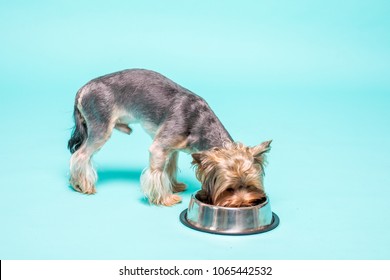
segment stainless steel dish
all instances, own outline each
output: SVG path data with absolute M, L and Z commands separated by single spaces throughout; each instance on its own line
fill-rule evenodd
M 277 215 L 271 211 L 271 208 L 268 196 L 265 201 L 255 206 L 234 208 L 228 207 L 222 207 L 211 205 L 204 203 L 198 199 L 196 194 L 193 194 L 190 201 L 188 209 L 184 210 L 180 215 L 180 219 L 183 224 L 193 229 L 210 233 L 232 235 L 242 235 L 262 233 L 273 229 L 277 227 L 279 223 L 279 219 Z

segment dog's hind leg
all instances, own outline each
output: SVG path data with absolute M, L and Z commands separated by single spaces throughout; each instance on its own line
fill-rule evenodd
M 82 193 L 91 194 L 95 193 L 95 183 L 97 179 L 97 174 L 93 167 L 91 160 L 92 156 L 104 145 L 109 138 L 115 125 L 116 120 L 116 116 L 114 115 L 115 109 L 113 105 L 113 98 L 108 88 L 96 83 L 90 83 L 80 89 L 76 97 L 75 108 L 79 114 L 76 114 L 78 122 L 84 125 L 84 130 L 83 137 L 87 137 L 80 142 L 80 147 L 76 147 L 70 161 L 70 183 L 74 189 Z
M 96 192 L 95 187 L 95 183 L 97 179 L 97 174 L 92 164 L 92 157 L 106 142 L 109 138 L 111 134 L 113 129 L 113 125 L 102 125 L 100 126 L 88 127 L 88 137 L 86 141 L 72 156 L 70 162 L 70 183 L 75 190 L 87 194 L 92 194 Z
M 95 193 L 95 183 L 97 179 L 97 174 L 93 167 L 91 160 L 92 156 L 104 145 L 109 138 L 115 125 L 112 113 L 112 109 L 104 105 L 104 98 L 97 94 L 82 98 L 84 100 L 77 103 L 77 110 L 79 110 L 81 118 L 85 121 L 87 138 L 73 154 L 70 161 L 70 183 L 75 190 L 87 194 L 91 194 Z
M 97 175 L 92 165 L 91 160 L 92 153 L 90 148 L 85 144 L 79 148 L 72 156 L 70 160 L 70 183 L 73 188 L 77 191 L 87 194 L 92 194 L 96 192 L 94 186 L 97 179 Z

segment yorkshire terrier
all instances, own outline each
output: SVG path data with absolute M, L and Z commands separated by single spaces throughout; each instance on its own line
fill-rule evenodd
M 74 112 L 75 126 L 68 144 L 68 148 L 72 154 L 70 161 L 70 183 L 75 190 L 87 194 L 94 194 L 97 174 L 92 165 L 91 158 L 106 142 L 115 128 L 127 134 L 133 132 L 128 124 L 139 123 L 154 140 L 149 148 L 150 156 L 149 167 L 144 170 L 141 176 L 141 185 L 143 192 L 152 204 L 171 206 L 181 201 L 181 197 L 176 194 L 185 190 L 186 186 L 176 180 L 178 151 L 191 152 L 196 172 L 196 176 L 203 186 L 200 195 L 203 201 L 217 206 L 234 207 L 252 206 L 262 201 L 265 196 L 263 184 L 265 153 L 270 151 L 270 140 L 253 147 L 248 147 L 234 141 L 230 135 L 204 99 L 156 72 L 140 69 L 130 69 L 97 78 L 89 82 L 78 91 L 75 99 Z

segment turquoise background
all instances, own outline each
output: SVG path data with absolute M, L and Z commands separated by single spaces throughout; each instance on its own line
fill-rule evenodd
M 386 0 L 360 1 L 131 1 L 4 1 L 0 2 L 0 112 L 1 116 L 0 161 L 0 259 L 390 259 L 390 37 L 390 2 Z M 148 147 L 152 140 L 136 125 L 131 136 L 116 132 L 94 159 L 99 176 L 96 195 L 88 196 L 74 192 L 68 186 L 68 166 L 70 155 L 66 147 L 71 132 L 74 96 L 79 88 L 92 78 L 126 68 L 144 68 L 156 70 L 204 97 L 236 140 L 251 146 L 273 138 L 273 148 L 269 155 L 265 183 L 273 208 L 281 220 L 280 226 L 271 232 L 249 236 L 219 236 L 193 231 L 179 223 L 179 214 L 187 207 L 191 194 L 199 188 L 188 155 L 180 154 L 180 179 L 189 185 L 181 204 L 169 208 L 150 206 L 139 190 L 139 175 L 148 162 Z

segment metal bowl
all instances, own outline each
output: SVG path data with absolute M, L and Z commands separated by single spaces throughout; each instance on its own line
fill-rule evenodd
M 231 235 L 242 235 L 262 233 L 273 229 L 277 227 L 279 223 L 279 219 L 277 215 L 271 211 L 270 201 L 268 197 L 261 203 L 257 205 L 249 207 L 240 207 L 236 208 L 230 207 L 223 207 L 207 204 L 199 200 L 197 194 L 192 195 L 188 208 L 181 213 L 180 219 L 183 224 L 193 229 L 209 233 Z

